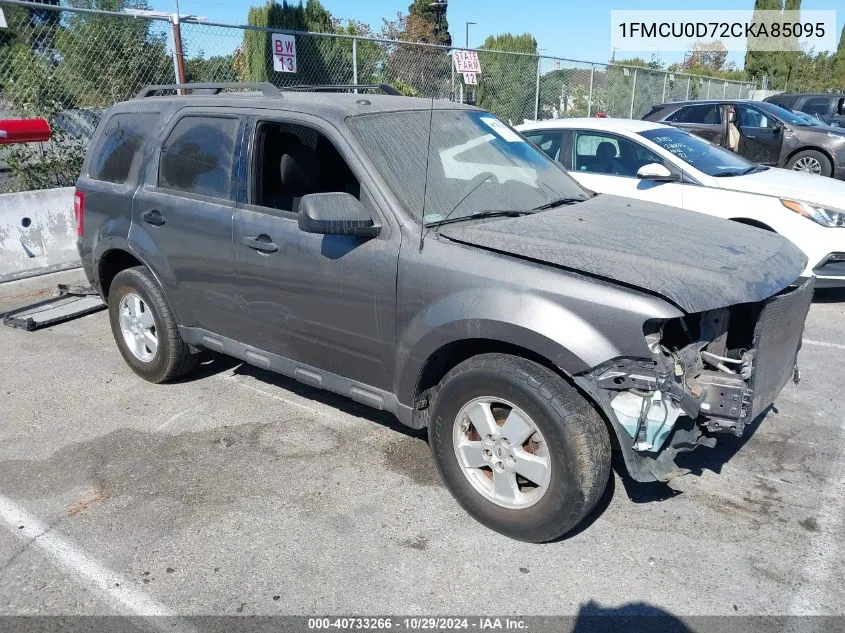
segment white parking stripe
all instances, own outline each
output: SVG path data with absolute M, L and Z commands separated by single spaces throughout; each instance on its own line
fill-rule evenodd
M 816 346 L 826 347 L 845 350 L 845 345 L 841 344 L 813 340 L 811 339 L 803 339 L 803 343 L 806 344 Z
M 153 618 L 142 622 L 150 629 L 162 631 L 184 631 L 192 629 L 173 621 L 174 615 L 169 609 L 142 592 L 130 587 L 131 581 L 106 568 L 82 550 L 5 496 L 0 495 L 0 518 L 14 534 L 43 552 L 57 566 L 63 568 L 73 576 L 83 581 L 93 593 L 118 607 L 120 615 L 133 616 L 169 616 L 164 620 Z

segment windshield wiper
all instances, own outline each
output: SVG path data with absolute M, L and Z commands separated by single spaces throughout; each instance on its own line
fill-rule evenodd
M 516 217 L 533 213 L 533 211 L 523 210 L 490 210 L 477 212 L 463 216 L 458 216 L 437 221 L 428 222 L 424 225 L 430 228 L 463 221 L 497 217 Z
M 586 199 L 583 198 L 565 197 L 556 199 L 544 204 L 533 208 L 532 211 L 538 211 L 550 209 L 560 206 L 582 202 Z
M 767 170 L 768 167 L 760 165 L 753 165 L 745 169 L 740 170 L 736 170 L 724 171 L 713 175 L 713 177 L 727 177 L 740 176 Z

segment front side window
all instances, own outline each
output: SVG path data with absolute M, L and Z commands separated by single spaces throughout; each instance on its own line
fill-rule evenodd
M 702 104 L 683 107 L 665 119 L 668 121 L 679 123 L 710 124 L 721 124 L 721 118 L 718 104 Z
M 824 116 L 828 114 L 831 108 L 832 99 L 827 98 L 811 98 L 806 101 L 802 108 L 802 111 L 811 115 L 815 115 Z
M 663 162 L 659 156 L 641 145 L 621 136 L 609 133 L 588 131 L 579 131 L 577 134 L 575 158 L 575 167 L 576 171 L 631 177 L 635 177 L 639 169 L 646 164 Z
M 258 124 L 256 130 L 256 139 L 252 170 L 253 178 L 252 203 L 267 208 L 297 213 L 302 196 L 315 193 L 337 192 L 348 193 L 360 199 L 361 191 L 360 183 L 345 160 L 328 137 L 309 127 L 279 122 L 266 121 Z
M 737 104 L 736 106 L 740 127 L 762 128 L 773 129 L 777 120 L 771 116 L 766 114 L 760 110 L 743 104 Z
M 232 171 L 235 148 L 235 139 L 239 121 L 235 118 L 187 116 L 179 121 L 169 135 L 161 151 L 158 182 L 159 187 L 223 199 L 232 199 Z
M 446 110 L 393 111 L 350 117 L 347 121 L 355 137 L 387 184 L 411 214 L 418 219 L 425 215 L 425 221 L 435 222 L 447 215 L 451 218 L 464 217 L 478 212 L 530 210 L 562 198 L 587 199 L 587 193 L 557 164 L 516 132 L 489 113 L 477 111 L 450 109 Z
M 88 176 L 93 179 L 119 184 L 137 182 L 137 176 L 143 162 L 145 148 L 156 130 L 155 123 L 158 115 L 151 113 L 125 113 L 115 115 L 110 118 L 96 148 L 93 152 Z
M 698 170 L 710 176 L 718 176 L 735 175 L 749 172 L 757 168 L 755 164 L 730 151 L 724 149 L 677 128 L 662 127 L 640 132 L 640 135 L 656 144 Z

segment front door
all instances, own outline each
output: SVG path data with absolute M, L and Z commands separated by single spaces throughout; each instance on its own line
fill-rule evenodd
M 747 159 L 760 164 L 774 166 L 778 165 L 784 131 L 783 124 L 772 116 L 757 108 L 746 104 L 737 104 L 736 106 L 740 136 L 738 152 Z
M 236 299 L 241 305 L 236 340 L 289 359 L 376 387 L 389 390 L 392 382 L 395 335 L 395 307 L 399 232 L 375 202 L 372 185 L 361 177 L 363 170 L 354 169 L 349 147 L 319 122 L 303 115 L 302 119 L 255 118 L 250 124 L 251 146 L 248 199 L 235 212 L 234 231 Z M 342 191 L 358 197 L 383 228 L 379 236 L 373 238 L 305 233 L 298 228 L 298 203 L 304 194 Z
M 192 114 L 188 107 L 172 125 L 147 172 L 144 184 L 137 192 L 133 201 L 133 217 L 130 232 L 130 243 L 151 267 L 164 288 L 182 325 L 199 327 L 226 335 L 233 311 L 231 287 L 233 275 L 232 220 L 235 205 L 232 174 L 237 141 L 243 123 L 238 117 L 229 115 Z

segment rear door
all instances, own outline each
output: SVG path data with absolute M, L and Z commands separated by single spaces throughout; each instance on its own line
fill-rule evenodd
M 151 266 L 164 287 L 182 325 L 199 327 L 225 335 L 230 331 L 236 306 L 232 300 L 233 264 L 232 227 L 237 185 L 233 176 L 238 138 L 243 132 L 243 119 L 224 108 L 197 110 L 185 107 L 170 121 L 161 137 L 156 158 L 147 170 L 144 186 L 139 189 L 133 202 L 133 221 L 129 239 L 134 247 Z
M 772 116 L 760 109 L 746 104 L 736 104 L 739 130 L 741 135 L 738 149 L 738 153 L 751 161 L 765 165 L 776 166 L 779 161 L 784 132 L 783 124 Z
M 712 103 L 685 105 L 667 117 L 665 122 L 699 136 L 719 145 L 724 145 L 724 129 L 722 123 L 720 104 Z

